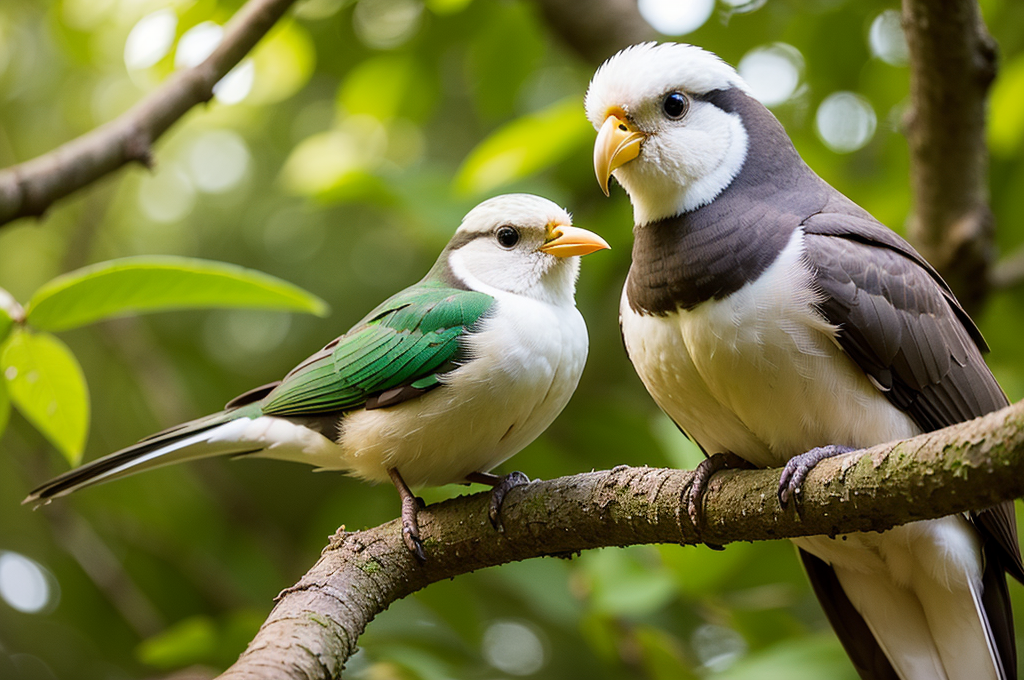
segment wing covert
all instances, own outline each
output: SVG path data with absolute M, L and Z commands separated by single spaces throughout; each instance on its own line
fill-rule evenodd
M 438 375 L 456 367 L 461 347 L 460 339 L 491 310 L 495 299 L 486 294 L 452 288 L 439 284 L 421 283 L 397 294 L 380 305 L 344 335 L 332 342 L 291 371 L 263 401 L 263 413 L 275 415 L 302 415 L 346 410 L 364 406 L 369 400 L 386 392 L 406 395 L 418 393 L 439 385 Z M 374 408 L 397 403 L 393 396 L 372 401 Z M 394 389 L 409 387 L 414 392 Z
M 988 349 L 976 326 L 932 267 L 901 238 L 865 214 L 819 213 L 804 221 L 806 253 L 824 297 L 819 308 L 827 320 L 838 328 L 837 342 L 895 406 L 908 414 L 923 431 L 931 431 L 977 417 L 1006 406 L 1009 402 L 981 356 Z M 1001 548 L 1006 569 L 1024 583 L 1024 573 L 1011 502 L 970 514 L 981 533 L 991 536 Z

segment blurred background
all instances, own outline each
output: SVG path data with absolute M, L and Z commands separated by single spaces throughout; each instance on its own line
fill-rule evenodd
M 571 209 L 578 225 L 601 232 L 614 249 L 585 259 L 577 296 L 591 333 L 591 357 L 575 399 L 545 435 L 502 468 L 548 478 L 622 464 L 691 467 L 701 458 L 647 396 L 622 351 L 615 316 L 631 245 L 631 209 L 621 188 L 605 199 L 593 178 L 591 130 L 581 101 L 594 67 L 615 49 L 580 50 L 584 31 L 525 0 L 303 0 L 217 88 L 215 101 L 190 113 L 157 144 L 155 170 L 124 169 L 57 205 L 40 224 L 28 219 L 0 228 L 0 285 L 22 302 L 51 277 L 90 263 L 133 254 L 180 254 L 237 263 L 288 279 L 331 303 L 329 318 L 250 311 L 178 312 L 120 320 L 61 334 L 83 365 L 93 405 L 87 460 L 183 420 L 206 414 L 248 388 L 276 379 L 393 292 L 421 278 L 466 211 L 484 197 L 529 190 Z M 210 677 L 233 662 L 269 611 L 274 596 L 306 571 L 339 524 L 353 530 L 386 522 L 399 514 L 395 491 L 286 463 L 211 461 L 157 471 L 92 489 L 34 512 L 18 503 L 38 483 L 68 468 L 64 458 L 16 414 L 0 442 L 0 679 Z M 508 565 L 441 583 L 396 604 L 370 625 L 346 676 L 371 680 L 469 678 L 856 678 L 786 542 L 730 545 L 726 551 L 651 545 Z M 896 3 L 867 0 L 639 0 L 651 32 L 706 46 L 736 66 L 785 125 L 800 152 L 819 174 L 899 232 L 909 216 L 908 153 L 899 125 L 907 103 L 908 70 Z M 27 160 L 119 115 L 175 71 L 200 62 L 217 42 L 238 0 L 5 0 L 0 6 L 0 167 Z M 983 0 L 981 9 L 1003 55 L 990 106 L 991 194 L 1002 256 L 1024 246 L 1024 6 L 1016 0 Z M 988 361 L 1013 401 L 1024 397 L 1024 291 L 1017 287 L 995 293 L 978 320 L 993 349 Z M 453 487 L 424 491 L 428 503 L 466 490 Z M 1011 585 L 1019 618 L 1024 616 L 1023 589 Z M 580 18 L 601 4 L 579 3 Z

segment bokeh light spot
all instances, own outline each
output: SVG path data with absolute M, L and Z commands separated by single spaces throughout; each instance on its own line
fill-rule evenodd
M 897 66 L 905 65 L 908 60 L 908 48 L 903 30 L 899 11 L 891 8 L 880 13 L 872 22 L 869 33 L 869 44 L 872 54 L 886 63 Z
M 209 316 L 204 326 L 204 344 L 208 352 L 222 365 L 237 370 L 251 369 L 251 359 L 271 352 L 284 341 L 291 326 L 291 318 L 289 314 L 256 310 L 226 310 Z
M 199 190 L 206 193 L 223 193 L 238 185 L 245 176 L 250 160 L 249 150 L 241 136 L 231 130 L 212 130 L 201 134 L 192 142 L 187 156 L 188 166 L 192 179 Z
M 511 675 L 522 676 L 534 674 L 542 668 L 546 663 L 544 644 L 532 628 L 515 621 L 502 620 L 492 623 L 486 630 L 483 637 L 483 654 L 488 663 L 500 671 Z
M 361 41 L 368 46 L 377 49 L 390 49 L 401 45 L 414 35 L 420 25 L 423 9 L 422 3 L 416 0 L 361 0 L 356 6 L 353 12 L 354 29 Z
M 245 59 L 230 71 L 214 86 L 213 91 L 217 101 L 226 104 L 235 104 L 244 100 L 252 90 L 255 78 L 255 66 L 252 59 Z
M 52 577 L 49 578 L 44 568 L 33 560 L 18 553 L 10 551 L 1 551 L 0 556 L 0 597 L 10 606 L 18 611 L 26 613 L 36 613 L 45 610 L 54 598 L 51 587 Z
M 174 60 L 175 68 L 191 68 L 201 63 L 213 52 L 223 39 L 223 27 L 211 21 L 204 21 L 191 28 L 182 35 L 178 42 Z
M 690 33 L 702 26 L 710 17 L 714 9 L 715 0 L 638 0 L 638 9 L 642 17 L 659 33 L 676 36 Z
M 768 0 L 720 0 L 723 5 L 727 7 L 728 14 L 738 14 L 749 13 L 758 10 L 766 4 Z
M 177 26 L 177 15 L 170 9 L 162 9 L 148 15 L 139 20 L 130 31 L 125 44 L 124 55 L 125 64 L 128 70 L 139 70 L 147 68 L 155 64 L 168 54 L 172 46 Z
M 826 146 L 838 153 L 848 153 L 861 148 L 869 142 L 875 133 L 877 122 L 876 115 L 869 101 L 862 96 L 852 92 L 840 91 L 830 95 L 822 102 L 817 111 L 815 120 L 817 133 Z
M 705 624 L 698 627 L 693 633 L 691 639 L 691 644 L 702 665 L 713 672 L 721 672 L 730 667 L 746 653 L 748 647 L 746 642 L 740 634 L 731 628 L 712 624 Z
M 793 96 L 799 84 L 804 64 L 802 54 L 794 47 L 784 43 L 777 43 L 756 48 L 745 55 L 738 64 L 738 72 L 750 87 L 753 95 L 766 106 L 773 106 L 783 103 Z
M 141 210 L 149 219 L 161 223 L 177 222 L 187 216 L 195 205 L 195 189 L 188 175 L 176 164 L 164 162 L 154 174 L 144 175 L 140 180 L 138 191 L 138 203 Z

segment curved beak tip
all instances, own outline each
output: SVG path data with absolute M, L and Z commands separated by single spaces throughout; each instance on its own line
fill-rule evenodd
M 612 113 L 607 116 L 598 133 L 594 148 L 594 168 L 599 185 L 606 196 L 610 195 L 609 180 L 614 170 L 636 158 L 639 154 L 645 135 L 622 116 Z

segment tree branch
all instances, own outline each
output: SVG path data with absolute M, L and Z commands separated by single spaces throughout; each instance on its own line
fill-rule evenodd
M 42 216 L 54 202 L 86 186 L 126 164 L 136 161 L 150 167 L 152 163 L 152 144 L 191 108 L 212 98 L 213 88 L 257 43 L 284 14 L 296 0 L 249 0 L 226 25 L 223 41 L 205 61 L 195 67 L 175 73 L 158 89 L 115 120 L 91 131 L 42 156 L 0 171 L 0 225 L 28 216 Z
M 573 49 L 588 62 L 597 65 L 623 48 L 633 44 L 656 39 L 658 33 L 639 15 L 636 0 L 590 0 L 584 9 L 576 0 L 538 0 L 538 4 L 548 25 Z
M 976 312 L 989 292 L 989 271 L 994 255 L 994 222 L 988 203 L 987 174 L 988 155 L 985 140 L 986 95 L 996 72 L 996 44 L 985 28 L 976 0 L 903 0 L 903 23 L 910 54 L 912 108 L 908 113 L 906 125 L 911 157 L 911 170 L 916 212 L 909 225 L 909 235 L 925 257 L 939 270 L 969 312 Z
M 420 566 L 403 545 L 398 520 L 361 532 L 338 531 L 317 563 L 297 584 L 283 592 L 259 633 L 236 663 L 220 677 L 225 680 L 338 678 L 366 625 L 393 602 L 432 583 L 486 567 L 541 556 L 563 556 L 591 548 L 656 543 L 696 544 L 703 540 L 717 544 L 812 535 L 884 530 L 903 523 L 986 507 L 1024 495 L 1024 401 L 993 414 L 906 441 L 878 446 L 824 461 L 808 475 L 797 510 L 780 508 L 776 496 L 780 470 L 728 471 L 714 476 L 705 501 L 706 529 L 700 534 L 690 525 L 678 499 L 691 471 L 626 467 L 533 483 L 510 492 L 503 511 L 505 532 L 498 535 L 487 520 L 488 493 L 463 496 L 428 507 L 419 516 L 429 561 Z

